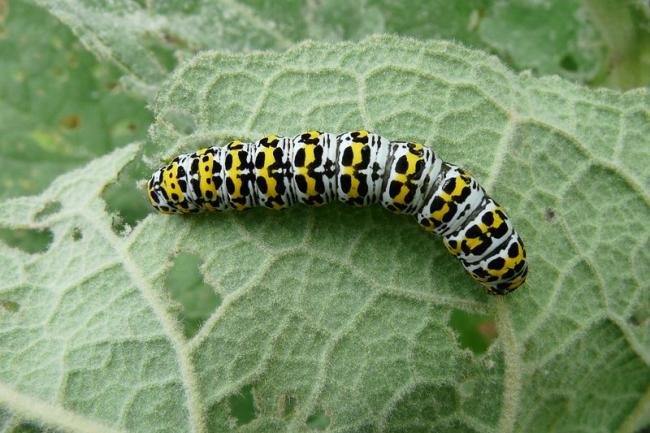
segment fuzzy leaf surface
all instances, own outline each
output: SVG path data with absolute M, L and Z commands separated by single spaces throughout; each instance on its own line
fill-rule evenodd
M 196 55 L 165 83 L 154 105 L 156 119 L 151 131 L 157 149 L 145 157 L 155 163 L 175 154 L 233 138 L 256 139 L 273 132 L 289 136 L 311 128 L 336 132 L 365 127 L 393 139 L 418 139 L 433 147 L 442 158 L 468 168 L 508 211 L 526 243 L 530 259 L 530 281 L 508 298 L 486 296 L 445 251 L 440 240 L 424 233 L 410 217 L 392 215 L 378 207 L 356 209 L 337 204 L 321 208 L 296 206 L 282 213 L 263 210 L 187 217 L 147 216 L 127 233 L 115 233 L 101 193 L 123 167 L 142 156 L 143 148 L 135 143 L 57 179 L 42 195 L 6 200 L 0 207 L 0 226 L 11 229 L 50 230 L 54 239 L 44 252 L 28 253 L 0 244 L 0 362 L 0 401 L 8 413 L 53 429 L 102 432 L 345 431 L 544 432 L 548 431 L 631 432 L 648 411 L 650 375 L 649 277 L 650 163 L 650 97 L 645 89 L 626 93 L 588 90 L 559 79 L 537 79 L 513 73 L 493 57 L 449 43 L 384 37 L 334 45 L 305 44 L 281 54 L 226 55 L 215 51 Z M 452 319 L 460 313 L 483 315 L 496 325 L 496 339 L 482 352 L 466 349 Z M 195 292 L 206 301 L 197 307 L 170 288 L 187 267 L 202 277 Z M 215 305 L 200 321 L 195 313 L 207 305 Z

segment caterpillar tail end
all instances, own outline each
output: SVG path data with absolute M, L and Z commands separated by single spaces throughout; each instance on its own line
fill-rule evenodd
M 506 295 L 512 292 L 524 284 L 526 280 L 528 273 L 528 266 L 526 262 L 524 262 L 524 266 L 522 271 L 515 277 L 508 281 L 503 281 L 496 283 L 489 284 L 487 283 L 483 283 L 487 290 L 489 294 L 494 295 Z
M 484 270 L 489 276 L 479 281 L 486 286 L 489 293 L 495 295 L 505 295 L 515 290 L 524 284 L 528 275 L 528 265 L 525 248 L 519 235 L 515 232 L 511 237 L 510 241 L 505 243 L 505 247 L 499 250 L 490 258 L 483 262 Z

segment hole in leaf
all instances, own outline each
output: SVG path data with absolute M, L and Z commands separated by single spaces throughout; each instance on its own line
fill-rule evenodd
M 35 221 L 41 221 L 51 215 L 55 214 L 61 210 L 62 206 L 60 202 L 56 201 L 52 202 L 48 202 L 35 216 Z
M 18 311 L 21 305 L 16 302 L 8 300 L 4 300 L 0 299 L 0 308 L 4 309 L 6 311 L 11 312 L 13 313 Z
M 83 235 L 82 231 L 78 227 L 74 227 L 72 230 L 72 238 L 74 241 L 78 241 L 82 239 Z
M 484 353 L 497 336 L 497 330 L 494 320 L 489 316 L 466 312 L 461 310 L 454 310 L 451 315 L 449 325 L 457 332 L 459 342 L 461 347 L 468 348 L 477 354 Z
M 13 433 L 42 433 L 44 430 L 32 424 L 26 423 L 22 423 L 9 430 Z
M 183 326 L 185 336 L 189 338 L 196 334 L 204 322 L 221 303 L 221 299 L 210 286 L 206 284 L 200 271 L 201 259 L 195 255 L 183 252 L 176 256 L 173 264 L 166 277 L 165 286 L 174 300 L 180 304 L 179 318 Z
M 321 430 L 325 430 L 329 426 L 330 422 L 330 418 L 326 415 L 322 409 L 318 408 L 314 413 L 307 418 L 306 422 L 307 426 L 312 429 Z
M 112 228 L 116 233 L 121 235 L 126 234 L 141 220 L 151 211 L 145 196 L 145 191 L 137 187 L 137 181 L 143 179 L 143 174 L 149 171 L 141 160 L 137 159 L 127 165 L 120 173 L 116 181 L 112 183 L 103 191 L 102 196 L 106 203 L 108 211 L 113 215 L 112 222 Z
M 31 254 L 40 253 L 45 252 L 52 241 L 53 237 L 51 230 L 47 229 L 0 229 L 0 239 L 8 245 L 19 249 Z
M 256 416 L 252 391 L 252 386 L 248 385 L 242 388 L 238 394 L 235 394 L 229 397 L 229 402 L 231 414 L 237 421 L 237 425 L 241 426 L 250 422 L 255 419 Z
M 284 394 L 280 399 L 279 407 L 279 411 L 284 418 L 290 418 L 293 414 L 295 409 L 296 403 L 296 397 L 292 395 L 288 394 Z
M 554 210 L 550 208 L 546 208 L 544 214 L 545 219 L 549 222 L 553 222 L 555 220 L 556 216 L 556 214 Z
M 560 61 L 560 66 L 564 69 L 571 72 L 574 72 L 578 70 L 578 65 L 574 57 L 570 54 L 565 54 Z
M 122 216 L 118 214 L 112 214 L 111 217 L 111 227 L 113 231 L 117 234 L 121 236 L 125 236 L 129 234 L 133 225 L 128 224 Z

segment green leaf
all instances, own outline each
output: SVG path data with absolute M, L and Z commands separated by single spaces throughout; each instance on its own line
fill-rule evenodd
M 207 0 L 151 2 L 137 2 L 126 0 L 99 3 L 92 0 L 35 0 L 69 26 L 89 49 L 122 68 L 130 85 L 144 94 L 152 95 L 179 59 L 186 59 L 199 49 L 218 49 L 232 51 L 260 49 L 286 49 L 295 42 L 307 39 L 328 40 L 357 40 L 371 34 L 392 33 L 424 39 L 439 38 L 456 40 L 475 47 L 492 50 L 518 70 L 530 69 L 540 74 L 559 74 L 577 80 L 628 88 L 648 84 L 650 33 L 641 5 L 631 4 L 623 7 L 608 4 L 616 0 L 515 0 L 470 0 L 461 2 L 444 0 L 387 2 L 383 0 L 325 0 L 316 2 L 248 0 L 211 1 Z M 623 29 L 624 36 L 613 36 Z
M 495 1 L 488 14 L 481 20 L 479 30 L 482 40 L 491 46 L 504 57 L 510 59 L 517 69 L 531 69 L 543 75 L 559 73 L 586 81 L 595 76 L 604 59 L 604 48 L 598 35 L 588 20 L 580 1 L 553 0 L 549 1 L 521 0 L 507 1 Z
M 72 29 L 79 37 L 82 43 L 101 58 L 110 60 L 127 74 L 128 83 L 137 91 L 146 95 L 154 94 L 157 85 L 175 65 L 178 59 L 189 55 L 196 50 L 208 47 L 236 50 L 250 48 L 286 48 L 292 41 L 277 28 L 277 24 L 242 3 L 235 1 L 219 2 L 196 0 L 191 1 L 179 0 L 140 3 L 129 0 L 118 0 L 107 3 L 98 3 L 94 1 L 66 1 L 34 0 L 46 8 Z
M 650 409 L 650 235 L 650 96 L 645 89 L 624 93 L 586 89 L 556 78 L 538 79 L 512 73 L 493 57 L 449 43 L 384 37 L 334 45 L 304 44 L 283 54 L 259 53 L 238 56 L 206 51 L 185 64 L 163 87 L 155 103 L 156 120 L 151 131 L 159 150 L 146 158 L 156 160 L 236 136 L 251 139 L 273 132 L 291 135 L 308 128 L 336 131 L 366 127 L 393 139 L 419 139 L 434 147 L 441 157 L 469 168 L 510 214 L 528 247 L 531 273 L 527 285 L 500 299 L 484 294 L 436 239 L 419 229 L 411 217 L 392 215 L 378 207 L 353 208 L 338 204 L 320 208 L 295 207 L 278 213 L 265 210 L 184 217 L 150 214 L 128 233 L 115 234 L 101 192 L 131 160 L 140 158 L 143 149 L 135 143 L 57 179 L 42 195 L 9 200 L 0 205 L 0 226 L 11 229 L 51 230 L 54 240 L 44 252 L 28 253 L 0 244 L 0 305 L 13 305 L 0 316 L 0 401 L 9 413 L 44 426 L 70 431 L 189 432 L 257 431 L 431 431 L 460 432 L 633 431 Z M 475 347 L 469 331 L 457 325 L 461 316 L 475 317 L 477 323 L 493 322 L 497 333 Z M 188 288 L 215 308 L 210 313 L 183 294 Z M 179 268 L 200 273 L 203 282 L 178 280 Z
M 99 64 L 92 54 L 83 49 L 69 30 L 46 12 L 37 7 L 20 0 L 6 5 L 4 20 L 0 25 L 0 142 L 0 198 L 36 193 L 42 190 L 57 176 L 119 146 L 144 137 L 147 125 L 152 120 L 142 102 L 115 88 L 120 75 L 116 68 Z

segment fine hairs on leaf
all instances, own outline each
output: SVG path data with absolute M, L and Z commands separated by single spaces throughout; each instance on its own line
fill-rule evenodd
M 454 43 L 381 36 L 354 43 L 302 43 L 285 51 L 236 54 L 212 51 L 197 53 L 163 80 L 152 106 L 154 118 L 148 143 L 133 142 L 55 179 L 41 194 L 5 200 L 0 207 L 0 229 L 51 232 L 47 246 L 31 250 L 0 241 L 0 433 L 34 425 L 41 431 L 100 432 L 371 432 L 424 431 L 463 432 L 634 432 L 650 409 L 650 327 L 648 322 L 650 266 L 650 96 L 646 88 L 632 91 L 592 90 L 555 77 L 539 78 L 513 72 L 495 57 Z M 354 208 L 336 204 L 321 208 L 296 206 L 279 213 L 256 208 L 248 212 L 168 217 L 152 213 L 132 222 L 132 230 L 113 230 L 113 212 L 120 188 L 104 193 L 133 160 L 156 161 L 235 138 L 252 140 L 273 132 L 289 136 L 311 128 L 338 131 L 366 128 L 387 136 L 426 142 L 445 159 L 468 168 L 507 210 L 527 244 L 531 272 L 527 284 L 506 298 L 488 297 L 466 276 L 438 239 L 419 229 L 409 218 L 391 215 L 378 207 Z M 468 348 L 468 333 L 457 325 L 459 317 L 475 317 L 484 336 L 480 349 Z M 204 305 L 184 296 L 187 289 L 204 298 Z M 176 274 L 185 268 L 194 274 L 185 282 Z

